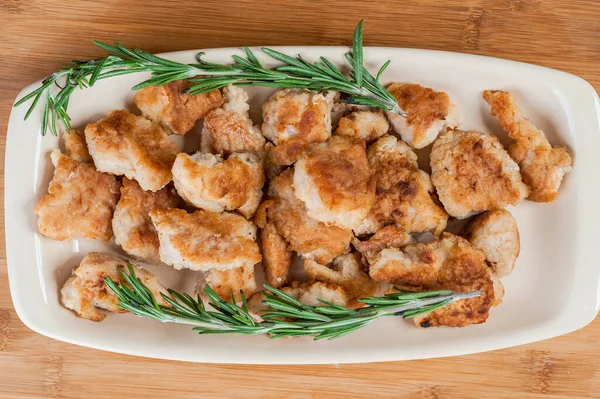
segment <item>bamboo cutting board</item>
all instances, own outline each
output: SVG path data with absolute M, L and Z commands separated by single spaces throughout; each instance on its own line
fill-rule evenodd
M 148 0 L 141 2 L 118 0 L 79 1 L 69 0 L 0 0 L 0 127 L 4 136 L 11 105 L 18 92 L 27 84 L 52 72 L 70 59 L 90 59 L 104 54 L 90 43 L 94 39 L 109 42 L 115 40 L 153 52 L 163 52 L 188 49 L 250 45 L 349 45 L 354 24 L 365 17 L 365 45 L 423 48 L 474 53 L 539 64 L 577 74 L 600 89 L 600 1 L 520 0 L 491 1 L 479 0 L 445 2 L 437 0 L 413 1 L 261 1 L 186 1 Z M 488 353 L 447 359 L 358 365 L 294 366 L 238 366 L 184 363 L 145 359 L 97 351 L 63 343 L 35 334 L 23 325 L 14 312 L 9 292 L 3 238 L 0 242 L 0 398 L 254 398 L 437 398 L 600 398 L 600 321 L 596 321 L 584 329 L 566 336 L 530 345 Z

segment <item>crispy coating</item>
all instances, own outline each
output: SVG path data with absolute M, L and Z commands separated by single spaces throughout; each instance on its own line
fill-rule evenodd
M 473 246 L 482 250 L 485 254 L 488 262 L 498 277 L 503 277 L 509 275 L 512 271 L 515 265 L 516 260 L 520 252 L 520 240 L 519 233 L 516 221 L 510 212 L 502 209 L 497 209 L 490 211 L 484 212 L 473 219 L 463 230 L 460 235 L 469 241 Z
M 94 124 L 88 124 L 85 130 L 85 135 L 88 148 L 96 166 L 99 171 L 125 176 L 130 179 L 135 179 L 144 190 L 157 191 L 169 183 L 172 179 L 171 170 L 175 158 L 180 151 L 179 147 L 170 140 L 166 132 L 158 125 L 143 117 L 136 116 L 126 111 L 120 110 L 112 112 L 105 118 Z
M 108 242 L 113 234 L 111 223 L 116 204 L 119 199 L 119 190 L 120 184 L 115 176 L 97 171 L 93 164 L 85 162 L 78 162 L 62 154 L 58 149 L 51 153 L 52 162 L 55 167 L 54 176 L 48 188 L 48 192 L 36 206 L 35 213 L 38 217 L 38 227 L 42 234 L 55 240 L 69 240 L 78 236 L 90 239 L 96 239 Z
M 561 147 L 553 148 L 548 141 L 543 131 L 539 130 L 528 118 L 524 117 L 521 111 L 517 106 L 514 98 L 509 92 L 487 90 L 483 92 L 483 99 L 490 105 L 492 115 L 498 118 L 502 127 L 512 139 L 517 142 L 509 146 L 508 151 L 511 157 L 519 164 L 524 183 L 530 188 L 529 200 L 537 202 L 552 202 L 558 194 L 564 175 L 571 170 L 572 160 L 566 149 Z
M 70 129 L 68 133 L 64 134 L 63 135 L 65 146 L 65 154 L 70 158 L 78 162 L 93 162 L 92 158 L 89 153 L 85 140 L 85 138 L 82 132 L 78 130 L 74 129 Z
M 496 136 L 472 131 L 451 130 L 444 133 L 434 143 L 430 158 L 432 171 L 431 179 L 446 210 L 451 216 L 462 219 L 489 209 L 502 208 L 508 205 L 517 205 L 527 196 L 528 192 L 527 186 L 522 182 L 518 165 L 511 159 Z
M 318 221 L 349 229 L 358 227 L 371 209 L 375 201 L 375 182 L 365 152 L 364 141 L 340 136 L 334 136 L 326 143 L 311 145 L 294 166 L 293 184 L 296 197 L 304 202 L 308 216 Z
M 357 299 L 375 295 L 379 290 L 378 283 L 371 279 L 368 274 L 363 271 L 363 267 L 359 253 L 354 252 L 342 255 L 336 258 L 331 266 L 322 265 L 309 259 L 304 260 L 304 269 L 309 279 L 337 285 L 343 288 L 351 299 L 350 305 L 354 307 L 360 307 L 361 303 Z
M 446 227 L 448 216 L 444 209 L 436 203 L 436 198 L 429 176 L 423 171 L 418 169 L 417 156 L 404 142 L 398 140 L 393 136 L 386 136 L 381 138 L 367 150 L 368 160 L 376 180 L 376 202 L 362 224 L 353 230 L 356 235 L 372 234 L 388 225 L 396 225 L 409 233 L 431 231 L 438 236 Z
M 475 290 L 482 290 L 481 296 L 458 301 L 446 307 L 434 311 L 415 319 L 415 324 L 422 327 L 444 326 L 460 327 L 472 324 L 478 324 L 486 321 L 491 307 L 499 303 L 500 299 L 495 296 L 495 292 L 499 293 L 503 290 L 494 287 L 494 283 L 500 284 L 499 280 L 493 281 L 491 268 L 487 268 L 483 251 L 473 247 L 463 238 L 444 232 L 440 239 L 424 244 L 419 243 L 406 246 L 401 249 L 384 249 L 370 266 L 370 275 L 375 280 L 393 284 L 403 290 L 417 291 L 447 289 L 459 292 L 467 292 Z
M 284 238 L 278 233 L 276 225 L 271 221 L 268 220 L 267 210 L 269 206 L 273 205 L 274 200 L 266 200 L 261 205 L 257 214 L 256 222 L 260 229 L 259 235 L 262 258 L 262 265 L 264 270 L 266 283 L 276 288 L 286 285 L 288 281 L 288 277 L 292 259 L 292 253 L 288 248 L 288 244 Z
M 207 284 L 223 299 L 232 303 L 232 294 L 235 303 L 242 300 L 240 293 L 241 290 L 247 299 L 256 292 L 257 287 L 254 270 L 254 265 L 247 265 L 237 268 L 224 270 L 212 269 L 206 271 L 200 272 L 194 294 L 195 296 L 199 295 L 205 301 L 209 300 L 204 290 Z
M 325 224 L 309 217 L 304 203 L 296 198 L 292 186 L 293 170 L 288 169 L 272 181 L 269 188 L 269 196 L 273 201 L 266 210 L 268 218 L 277 228 L 278 233 L 290 244 L 289 249 L 297 252 L 305 258 L 314 260 L 322 264 L 330 263 L 336 256 L 349 252 L 349 245 L 352 235 L 350 231 L 339 227 Z
M 389 111 L 387 115 L 394 130 L 401 136 L 402 140 L 417 149 L 425 147 L 433 142 L 439 134 L 447 129 L 454 129 L 458 124 L 458 111 L 445 92 L 437 92 L 432 89 L 423 87 L 417 84 L 392 83 L 387 89 L 396 99 L 401 109 L 405 111 L 408 116 L 404 117 Z
M 367 263 L 371 263 L 379 254 L 383 250 L 389 248 L 400 248 L 414 243 L 413 237 L 397 225 L 389 225 L 379 230 L 367 240 L 361 241 L 357 238 L 353 236 L 352 243 L 355 248 L 363 257 Z
M 249 109 L 247 93 L 241 87 L 235 86 L 228 86 L 223 89 L 224 101 L 222 107 L 215 109 L 208 113 L 204 121 L 204 126 L 202 132 L 201 148 L 203 152 L 210 152 L 223 154 L 226 156 L 232 153 L 239 152 L 252 152 L 258 154 L 263 154 L 266 141 L 262 135 L 259 127 L 254 125 L 248 114 Z
M 372 111 L 368 110 L 356 110 L 345 116 L 340 119 L 334 134 L 337 135 L 350 137 L 364 140 L 368 145 L 384 135 L 389 131 L 390 126 L 382 110 L 376 110 Z
M 173 187 L 168 186 L 156 192 L 144 191 L 135 180 L 124 178 L 119 201 L 116 207 L 112 221 L 112 225 L 115 236 L 115 243 L 121 246 L 125 252 L 140 259 L 153 263 L 160 263 L 158 235 L 150 218 L 149 212 L 156 209 L 176 208 L 180 203 L 180 199 Z
M 235 153 L 225 160 L 219 155 L 204 153 L 197 153 L 191 156 L 181 152 L 176 159 L 172 169 L 174 184 L 180 196 L 189 203 L 199 208 L 218 213 L 227 210 L 237 210 L 245 216 L 251 218 L 259 204 L 263 194 L 262 189 L 265 180 L 263 171 L 262 162 L 257 156 L 251 153 Z
M 278 165 L 291 165 L 297 160 L 311 143 L 318 143 L 325 142 L 331 135 L 331 112 L 333 99 L 331 95 L 325 95 L 305 90 L 285 89 L 275 92 L 263 105 L 263 115 L 262 134 L 276 145 L 271 150 L 272 161 Z
M 261 257 L 256 240 L 256 227 L 241 216 L 226 212 L 217 214 L 202 210 L 190 213 L 180 209 L 158 209 L 150 212 L 149 214 L 158 233 L 159 241 L 159 252 L 161 261 L 172 266 L 176 269 L 187 268 L 192 270 L 229 269 L 245 266 L 252 266 L 261 261 Z
M 127 311 L 117 307 L 117 296 L 105 285 L 104 278 L 109 277 L 116 283 L 123 284 L 124 280 L 118 268 L 127 268 L 128 261 L 114 255 L 92 252 L 85 256 L 79 265 L 73 269 L 72 274 L 62 287 L 60 294 L 61 304 L 66 308 L 74 311 L 80 317 L 100 323 L 107 315 L 98 311 L 98 308 L 114 312 L 122 313 Z M 167 290 L 159 283 L 155 276 L 140 267 L 136 266 L 135 271 L 136 275 L 153 293 L 159 304 L 167 305 L 160 295 L 161 292 L 166 294 Z
M 134 98 L 134 102 L 141 111 L 144 116 L 155 122 L 160 124 L 163 129 L 171 134 L 184 135 L 193 128 L 197 120 L 204 117 L 209 111 L 221 105 L 223 101 L 221 93 L 217 90 L 196 95 L 182 94 L 181 92 L 189 87 L 190 83 L 186 80 L 177 80 L 161 86 L 149 86 L 142 89 L 137 92 Z

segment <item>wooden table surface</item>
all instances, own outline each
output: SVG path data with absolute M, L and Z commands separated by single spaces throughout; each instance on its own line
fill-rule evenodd
M 96 58 L 104 53 L 90 43 L 94 39 L 109 42 L 115 40 L 155 52 L 214 47 L 253 45 L 349 45 L 354 24 L 365 17 L 365 45 L 424 48 L 482 54 L 543 65 L 577 74 L 600 89 L 600 1 L 529 0 L 399 1 L 250 1 L 101 0 L 89 1 L 63 0 L 0 0 L 0 132 L 5 135 L 11 105 L 18 92 L 27 84 L 50 73 L 69 60 Z M 542 342 L 495 352 L 446 359 L 358 365 L 292 366 L 254 366 L 198 364 L 153 360 L 108 353 L 58 342 L 34 333 L 21 323 L 13 308 L 9 293 L 4 238 L 0 239 L 0 398 L 237 398 L 371 398 L 583 398 L 600 397 L 600 320 L 573 334 Z

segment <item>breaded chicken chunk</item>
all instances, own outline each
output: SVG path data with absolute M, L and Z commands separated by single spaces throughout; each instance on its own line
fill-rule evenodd
M 331 112 L 333 101 L 332 96 L 313 92 L 303 89 L 286 89 L 275 92 L 263 105 L 263 115 L 262 134 L 276 145 L 271 149 L 271 156 L 274 163 L 278 165 L 290 165 L 297 161 L 310 143 L 319 143 L 327 141 L 331 135 Z
M 201 272 L 198 277 L 197 284 L 194 295 L 199 295 L 205 301 L 210 300 L 204 291 L 207 285 L 211 287 L 220 298 L 227 301 L 232 302 L 232 295 L 234 303 L 243 300 L 239 291 L 243 292 L 245 297 L 248 298 L 256 292 L 257 287 L 254 270 L 254 265 L 247 265 L 237 268 L 224 270 L 212 269 Z
M 345 307 L 350 303 L 350 298 L 343 288 L 337 285 L 323 282 L 301 282 L 295 281 L 289 286 L 280 288 L 281 291 L 302 303 L 309 306 L 321 306 L 325 305 L 319 299 L 333 303 Z M 250 313 L 256 321 L 260 321 L 262 312 L 269 309 L 262 301 L 264 300 L 263 291 L 261 291 L 252 296 L 248 301 L 248 305 Z
M 261 160 L 255 155 L 251 153 L 235 153 L 224 161 L 221 156 L 205 153 L 197 153 L 191 156 L 181 152 L 177 157 L 172 169 L 174 184 L 180 196 L 189 203 L 199 208 L 218 213 L 227 210 L 237 210 L 245 216 L 251 218 L 259 204 L 263 194 L 262 189 L 265 180 Z
M 93 162 L 92 158 L 89 153 L 85 140 L 85 138 L 82 132 L 78 130 L 74 129 L 70 129 L 68 133 L 63 134 L 64 141 L 65 147 L 65 154 L 70 158 L 78 162 Z
M 350 113 L 340 119 L 334 134 L 337 135 L 351 137 L 364 140 L 368 145 L 386 134 L 390 128 L 389 124 L 382 110 L 376 110 L 372 111 L 368 110 L 359 110 Z
M 263 154 L 266 141 L 262 135 L 259 127 L 254 125 L 249 116 L 248 94 L 240 86 L 228 86 L 223 89 L 224 102 L 222 106 L 209 112 L 204 120 L 204 126 L 201 135 L 201 148 L 203 152 L 211 152 L 227 155 L 237 152 L 251 152 L 257 154 Z
M 260 229 L 259 234 L 262 257 L 262 264 L 264 271 L 266 283 L 276 288 L 286 285 L 288 281 L 289 272 L 292 260 L 292 251 L 288 249 L 288 244 L 284 238 L 278 233 L 275 223 L 268 218 L 267 209 L 274 204 L 274 200 L 267 200 L 262 203 L 257 212 L 255 219 L 256 224 Z
M 371 234 L 388 225 L 396 225 L 407 232 L 412 233 L 430 231 L 437 235 L 445 229 L 448 216 L 442 207 L 437 204 L 434 190 L 429 177 L 426 173 L 418 168 L 417 155 L 403 142 L 398 140 L 393 136 L 386 136 L 381 138 L 367 150 L 368 159 L 376 181 L 376 202 L 369 213 L 360 225 L 353 231 L 358 235 Z
M 366 156 L 364 141 L 340 136 L 334 136 L 326 143 L 311 145 L 295 164 L 293 182 L 294 190 L 296 197 L 304 202 L 308 216 L 318 221 L 348 229 L 358 227 L 371 209 L 375 201 L 375 182 Z
M 502 127 L 512 139 L 517 142 L 509 146 L 508 151 L 510 155 L 519 165 L 524 183 L 530 188 L 530 193 L 527 199 L 537 202 L 552 202 L 558 194 L 564 175 L 571 170 L 572 160 L 566 149 L 561 147 L 553 148 L 548 141 L 543 131 L 539 130 L 528 118 L 524 117 L 521 111 L 517 106 L 514 97 L 508 92 L 487 90 L 483 92 L 483 97 L 490 106 L 492 115 L 498 118 Z
M 158 191 L 172 180 L 171 168 L 180 149 L 175 143 L 170 140 L 166 132 L 158 125 L 143 117 L 136 116 L 126 111 L 119 110 L 112 112 L 105 118 L 94 124 L 88 124 L 85 130 L 85 136 L 89 151 L 98 170 L 118 175 L 123 175 L 130 179 L 135 179 L 144 190 Z
M 508 205 L 517 205 L 528 195 L 528 188 L 522 181 L 518 165 L 509 156 L 496 136 L 489 134 L 472 131 L 451 130 L 444 133 L 434 143 L 430 158 L 432 171 L 431 180 L 444 207 L 451 216 L 462 219 L 489 209 L 503 208 Z
M 458 111 L 445 92 L 438 92 L 430 88 L 426 88 L 416 84 L 393 83 L 387 89 L 396 99 L 401 109 L 407 113 L 406 117 L 402 116 L 393 112 L 388 112 L 387 115 L 395 132 L 399 134 L 403 140 L 411 146 L 418 149 L 426 147 L 434 141 L 438 135 L 447 129 L 454 129 L 458 124 Z
M 343 288 L 351 299 L 351 306 L 361 306 L 357 299 L 375 295 L 379 291 L 379 287 L 378 283 L 371 279 L 368 274 L 363 271 L 360 254 L 355 252 L 342 255 L 336 258 L 331 266 L 323 265 L 309 259 L 304 260 L 304 269 L 309 279 L 337 285 Z
M 389 248 L 400 248 L 414 243 L 414 238 L 409 234 L 397 225 L 389 225 L 379 230 L 368 239 L 361 242 L 358 238 L 354 237 L 353 236 L 352 243 L 355 248 L 363 257 L 367 263 L 371 263 L 382 250 Z
M 516 221 L 510 212 L 502 209 L 495 209 L 497 210 L 488 211 L 479 215 L 464 228 L 460 235 L 470 242 L 473 246 L 482 250 L 485 254 L 488 262 L 498 277 L 503 277 L 509 275 L 512 271 L 515 265 L 516 260 L 520 252 L 520 240 L 519 233 Z
M 415 319 L 415 323 L 422 327 L 439 326 L 443 325 L 457 327 L 486 322 L 490 308 L 498 304 L 501 298 L 496 296 L 495 292 L 499 294 L 504 291 L 499 287 L 495 289 L 494 284 L 500 284 L 499 279 L 492 279 L 493 273 L 487 266 L 484 252 L 473 247 L 463 238 L 444 232 L 441 238 L 426 244 L 419 243 L 406 246 L 401 249 L 383 249 L 370 265 L 369 275 L 375 280 L 393 284 L 400 289 L 412 291 L 420 291 L 446 289 L 458 292 L 482 291 L 481 296 L 458 301 L 446 307 L 434 311 Z
M 140 259 L 153 263 L 160 263 L 158 235 L 150 218 L 149 212 L 156 209 L 164 209 L 177 207 L 181 200 L 172 186 L 168 186 L 156 192 L 144 191 L 135 180 L 123 178 L 123 185 L 121 189 L 121 195 L 113 216 L 112 225 L 115 236 L 115 243 L 121 246 L 125 252 Z
M 161 86 L 149 86 L 139 90 L 134 97 L 134 102 L 144 116 L 157 123 L 159 123 L 164 130 L 171 134 L 184 135 L 193 128 L 197 120 L 206 116 L 209 111 L 221 105 L 223 101 L 221 93 L 217 90 L 195 95 L 184 93 L 181 92 L 190 87 L 190 83 L 186 80 L 177 80 Z
M 293 170 L 288 169 L 272 181 L 269 188 L 269 196 L 272 200 L 266 210 L 268 220 L 276 225 L 278 233 L 290 244 L 289 249 L 295 251 L 307 259 L 311 259 L 323 264 L 329 263 L 336 257 L 349 251 L 349 245 L 352 235 L 350 230 L 319 222 L 309 217 L 304 203 L 295 196 L 292 185 Z
M 96 239 L 108 242 L 113 234 L 111 222 L 119 196 L 120 184 L 115 176 L 97 171 L 92 163 L 78 162 L 62 154 L 58 149 L 51 153 L 52 162 L 55 167 L 54 176 L 48 188 L 48 192 L 36 206 L 35 213 L 38 217 L 38 225 L 40 233 L 55 240 L 69 240 L 76 237 L 82 237 L 90 239 Z
M 177 269 L 186 268 L 193 270 L 226 269 L 238 268 L 244 266 L 252 266 L 261 261 L 261 256 L 256 240 L 256 227 L 242 216 L 226 212 L 217 214 L 202 210 L 190 213 L 180 209 L 158 209 L 150 212 L 149 214 L 158 233 L 159 241 L 159 252 L 161 261 Z
M 104 281 L 105 277 L 109 277 L 115 282 L 122 285 L 125 281 L 118 269 L 123 268 L 127 270 L 128 261 L 114 255 L 92 252 L 85 256 L 78 267 L 74 268 L 71 275 L 61 289 L 60 302 L 66 308 L 74 311 L 79 317 L 98 322 L 105 318 L 106 314 L 99 312 L 97 308 L 115 312 L 122 313 L 127 311 L 117 306 L 117 297 Z M 159 283 L 156 277 L 142 268 L 135 266 L 135 275 L 150 289 L 159 304 L 168 304 L 161 296 L 161 292 L 167 294 L 167 290 Z

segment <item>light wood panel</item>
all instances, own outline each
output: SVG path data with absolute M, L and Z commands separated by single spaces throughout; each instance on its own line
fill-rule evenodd
M 65 0 L 1 0 L 0 5 L 0 130 L 4 136 L 11 104 L 19 90 L 32 81 L 50 73 L 70 59 L 86 59 L 103 55 L 90 40 L 117 41 L 154 52 L 211 47 L 250 45 L 346 45 L 350 43 L 352 29 L 359 19 L 366 18 L 365 45 L 425 48 L 475 53 L 539 64 L 578 74 L 600 88 L 600 1 L 521 0 L 491 1 L 478 0 L 445 2 L 437 0 L 411 1 L 249 1 L 186 1 L 148 0 L 141 2 L 118 0 L 83 1 Z M 448 359 L 359 365 L 297 366 L 234 366 L 180 363 L 129 357 L 64 344 L 33 333 L 20 322 L 13 309 L 9 294 L 3 238 L 0 245 L 0 397 L 5 398 L 175 398 L 368 398 L 572 398 L 600 397 L 600 321 L 569 335 L 540 343 L 489 353 Z M 0 153 L 4 155 L 4 143 L 2 139 Z

